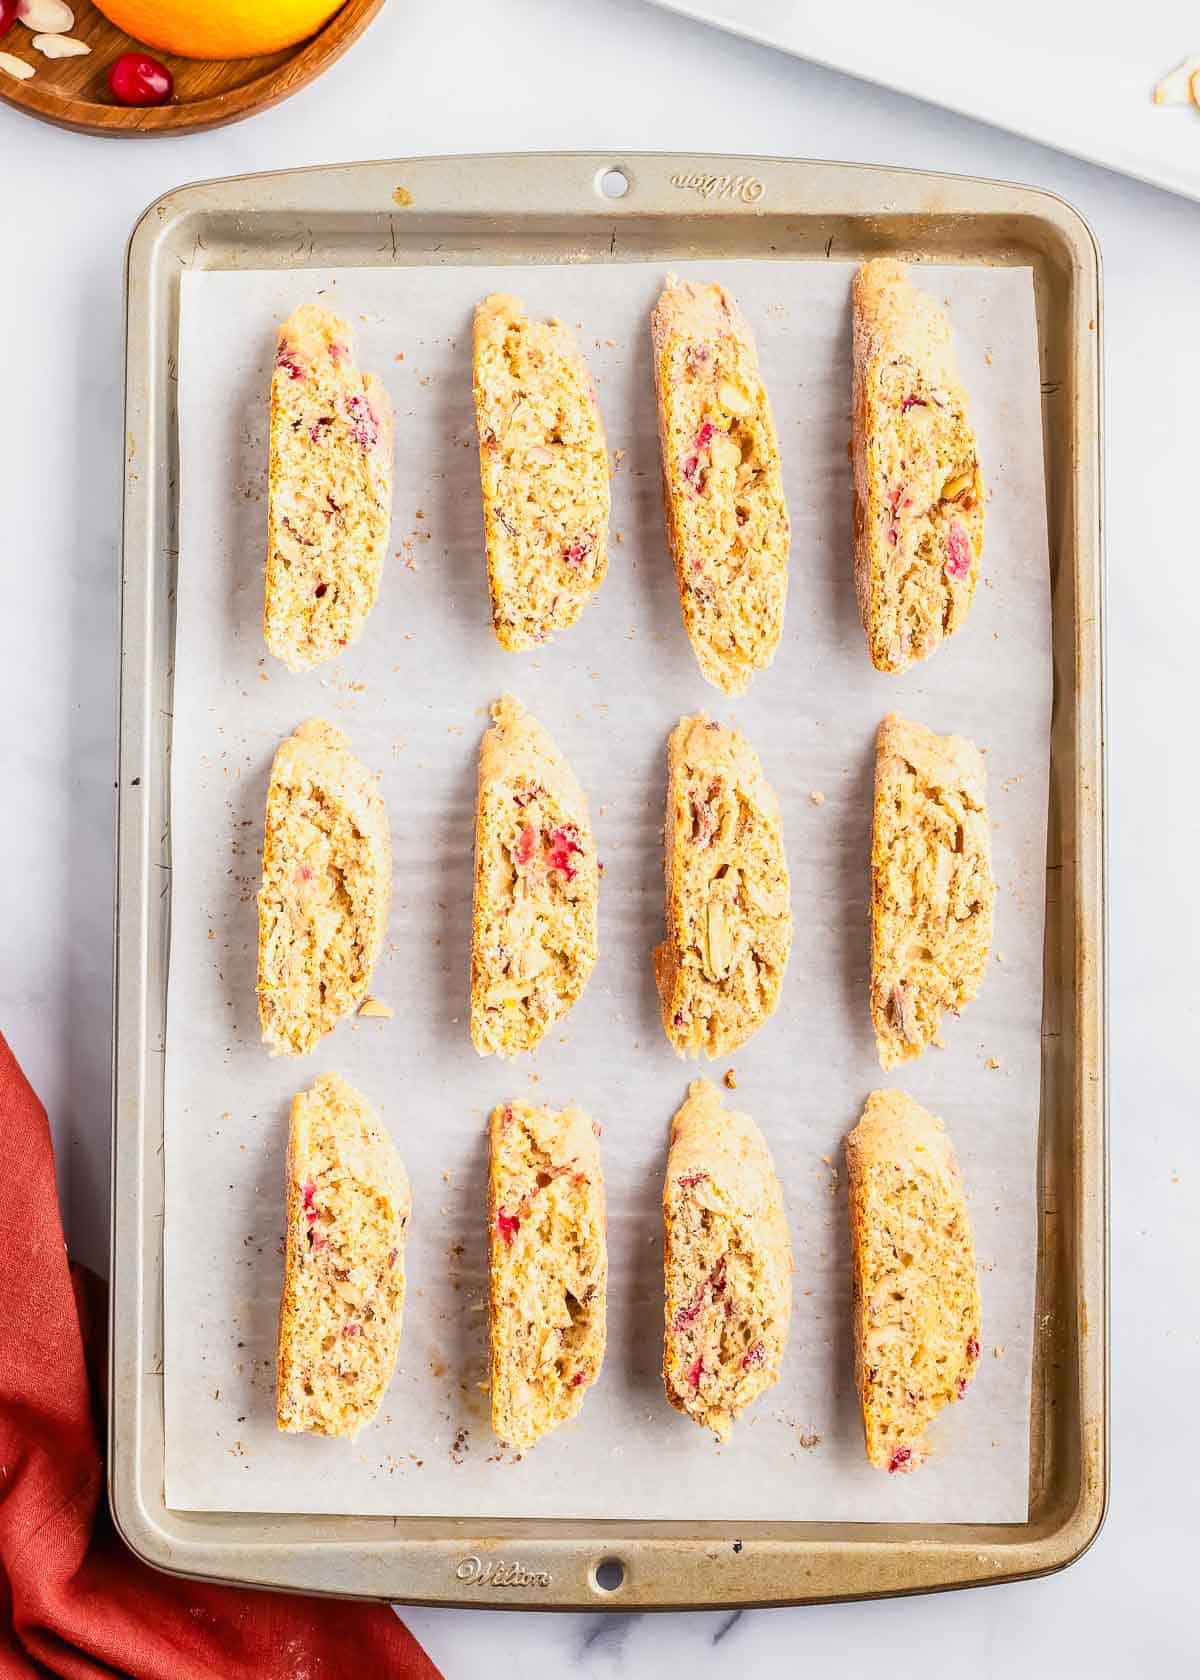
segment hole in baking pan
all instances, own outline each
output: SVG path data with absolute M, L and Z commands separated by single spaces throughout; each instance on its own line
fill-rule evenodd
M 597 178 L 597 184 L 601 193 L 611 199 L 619 199 L 626 195 L 630 186 L 629 177 L 619 168 L 611 168 L 600 173 Z
M 595 1565 L 592 1575 L 592 1584 L 595 1590 L 608 1594 L 615 1593 L 623 1586 L 625 1578 L 625 1567 L 622 1561 L 616 1558 L 605 1558 Z

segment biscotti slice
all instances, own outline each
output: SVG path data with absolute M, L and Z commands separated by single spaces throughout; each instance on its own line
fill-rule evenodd
M 983 540 L 983 488 L 974 433 L 954 357 L 948 320 L 933 300 L 910 282 L 903 263 L 877 258 L 860 267 L 853 284 L 852 461 L 854 491 L 854 569 L 859 608 L 872 661 L 883 672 L 901 671 L 932 652 L 965 621 L 977 583 Z
M 790 889 L 778 802 L 755 753 L 741 734 L 701 715 L 682 718 L 671 735 L 668 748 L 668 792 L 665 830 L 666 940 L 652 953 L 665 1033 L 681 1056 L 722 1056 L 744 1044 L 773 1013 L 779 998 L 790 949 L 792 929 Z
M 549 1028 L 572 1008 L 585 987 L 597 956 L 598 866 L 586 800 L 577 779 L 545 729 L 508 694 L 492 707 L 493 725 L 483 735 L 479 762 L 471 971 L 471 1037 L 477 1052 L 510 1057 L 534 1049 Z
M 271 389 L 266 587 L 264 633 L 268 650 L 297 672 L 334 657 L 358 637 L 376 600 L 387 548 L 392 494 L 392 412 L 387 392 L 376 376 L 359 372 L 352 358 L 352 331 L 343 318 L 314 304 L 298 308 L 280 328 Z
M 344 734 L 326 721 L 311 719 L 282 742 L 275 755 L 267 798 L 262 883 L 259 893 L 258 998 L 263 1040 L 274 1054 L 306 1055 L 339 1020 L 355 1011 L 367 995 L 372 971 L 385 935 L 391 892 L 391 850 L 386 806 L 375 779 L 352 754 Z
M 394 1371 L 400 1339 L 405 1290 L 404 1246 L 411 1201 L 408 1177 L 394 1145 L 367 1101 L 336 1074 L 326 1074 L 292 1101 L 287 1163 L 285 1272 L 279 1323 L 277 1378 L 277 1420 L 280 1430 L 351 1437 L 375 1416 Z
M 605 1352 L 607 1264 L 604 1193 L 598 1145 L 599 1127 L 578 1108 L 556 1111 L 518 1101 L 497 1108 L 490 1117 L 489 1225 L 491 1414 L 496 1436 L 519 1453 L 580 1410 L 586 1390 L 597 1378 Z
M 963 736 L 942 736 L 893 714 L 885 718 L 878 731 L 872 839 L 871 960 L 870 1006 L 881 1066 L 886 1069 L 921 1056 L 937 1032 L 944 1010 L 956 1011 L 977 994 L 991 944 L 995 890 L 991 867 L 989 826 L 985 805 L 985 769 L 980 751 Z
M 668 541 L 675 567 L 685 625 L 704 677 L 730 695 L 742 693 L 756 670 L 770 664 L 781 636 L 787 589 L 789 522 L 783 491 L 778 441 L 750 327 L 724 286 L 668 279 L 651 318 Z
M 789 1330 L 792 1260 L 782 1194 L 769 1149 L 751 1117 L 724 1109 L 717 1089 L 708 1080 L 696 1080 L 673 1120 L 663 1200 L 665 1239 L 665 1288 L 664 1385 L 669 1402 L 725 1441 L 738 1414 L 777 1380 Z
M 929 1423 L 947 1403 L 961 1398 L 976 1371 L 980 1350 L 980 1301 L 970 1221 L 952 1148 L 941 1122 L 900 1090 L 872 1092 L 860 1121 L 846 1140 L 852 1258 L 853 1322 L 856 1381 L 862 1409 L 867 1456 L 873 1465 L 893 1473 L 913 1471 L 924 1457 L 922 1437 Z
M 545 642 L 555 631 L 572 625 L 602 581 L 607 567 L 610 475 L 605 436 L 592 377 L 569 329 L 559 321 L 532 321 L 517 298 L 493 293 L 476 306 L 474 329 L 474 392 L 479 438 L 487 565 L 495 634 L 502 647 L 515 652 Z

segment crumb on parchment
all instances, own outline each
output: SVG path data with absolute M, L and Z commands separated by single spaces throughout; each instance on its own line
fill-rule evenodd
M 733 1090 L 737 1088 L 736 1070 L 732 1067 L 726 1070 L 723 1079 L 723 1083 L 726 1089 Z
M 364 999 L 357 1012 L 360 1017 L 387 1019 L 394 1019 L 394 1010 L 386 1002 L 371 996 Z

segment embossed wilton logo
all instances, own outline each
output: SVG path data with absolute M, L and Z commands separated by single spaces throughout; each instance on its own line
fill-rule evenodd
M 537 1587 L 548 1587 L 551 1579 L 549 1572 L 540 1570 L 527 1570 L 518 1562 L 505 1562 L 501 1560 L 491 1560 L 485 1563 L 478 1556 L 470 1555 L 460 1560 L 455 1570 L 456 1579 L 466 1584 L 501 1588 L 518 1586 Z
M 703 197 L 736 198 L 745 203 L 757 203 L 765 194 L 765 185 L 758 177 L 722 174 L 715 175 L 677 173 L 671 177 L 671 184 L 677 188 L 696 191 Z

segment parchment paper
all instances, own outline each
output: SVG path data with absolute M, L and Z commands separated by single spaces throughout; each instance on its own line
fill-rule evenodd
M 167 1055 L 165 1320 L 166 1492 L 173 1508 L 497 1516 L 1024 1521 L 1027 1499 L 1050 674 L 1048 573 L 1032 276 L 1026 270 L 924 267 L 918 279 L 950 304 L 989 489 L 984 576 L 967 626 L 931 660 L 899 678 L 873 672 L 856 617 L 851 580 L 848 460 L 850 265 L 768 261 L 676 267 L 730 284 L 754 325 L 779 427 L 793 532 L 786 632 L 775 662 L 734 705 L 703 681 L 685 636 L 662 530 L 647 317 L 664 275 L 658 264 L 185 274 L 180 367 L 182 497 L 174 708 L 172 925 Z M 982 1276 L 985 1333 L 978 1380 L 932 1427 L 933 1461 L 910 1478 L 868 1468 L 852 1386 L 843 1140 L 871 1088 L 899 1083 L 947 1120 L 968 1184 Z M 273 1346 L 282 1262 L 284 1144 L 290 1096 L 322 1070 L 338 1070 L 378 1105 L 413 1177 L 409 1293 L 399 1368 L 379 1419 L 352 1444 L 276 1433 Z M 470 385 L 470 321 L 476 299 L 499 287 L 577 326 L 598 381 L 615 471 L 610 574 L 577 626 L 534 654 L 504 654 L 490 633 Z M 319 296 L 357 325 L 361 364 L 382 374 L 396 404 L 395 551 L 365 636 L 335 666 L 295 677 L 267 656 L 261 639 L 268 381 L 277 320 Z M 648 953 L 661 934 L 665 738 L 680 714 L 702 708 L 744 729 L 782 798 L 796 931 L 783 1000 L 773 1020 L 726 1065 L 680 1063 L 660 1029 Z M 608 1359 L 579 1416 L 516 1463 L 501 1455 L 488 1426 L 484 1292 L 485 1115 L 495 1103 L 519 1095 L 584 1106 L 603 1124 L 611 1267 Z M 781 1382 L 742 1417 L 725 1448 L 665 1403 L 661 1388 L 661 1183 L 669 1121 L 695 1073 L 721 1079 L 727 1065 L 773 1149 L 788 1205 L 796 1265 L 793 1325 Z M 600 960 L 582 1001 L 537 1054 L 513 1064 L 476 1057 L 468 1040 L 466 999 L 475 758 L 489 703 L 508 688 L 549 728 L 588 791 L 602 861 Z M 877 1066 L 867 1012 L 868 843 L 874 728 L 893 707 L 940 730 L 965 732 L 987 750 L 999 899 L 994 954 L 979 1000 L 943 1027 L 946 1046 L 887 1079 Z M 260 1044 L 254 999 L 257 888 L 267 774 L 278 739 L 314 714 L 336 721 L 383 782 L 395 849 L 394 911 L 373 989 L 396 1018 L 343 1023 L 309 1059 L 271 1059 Z

